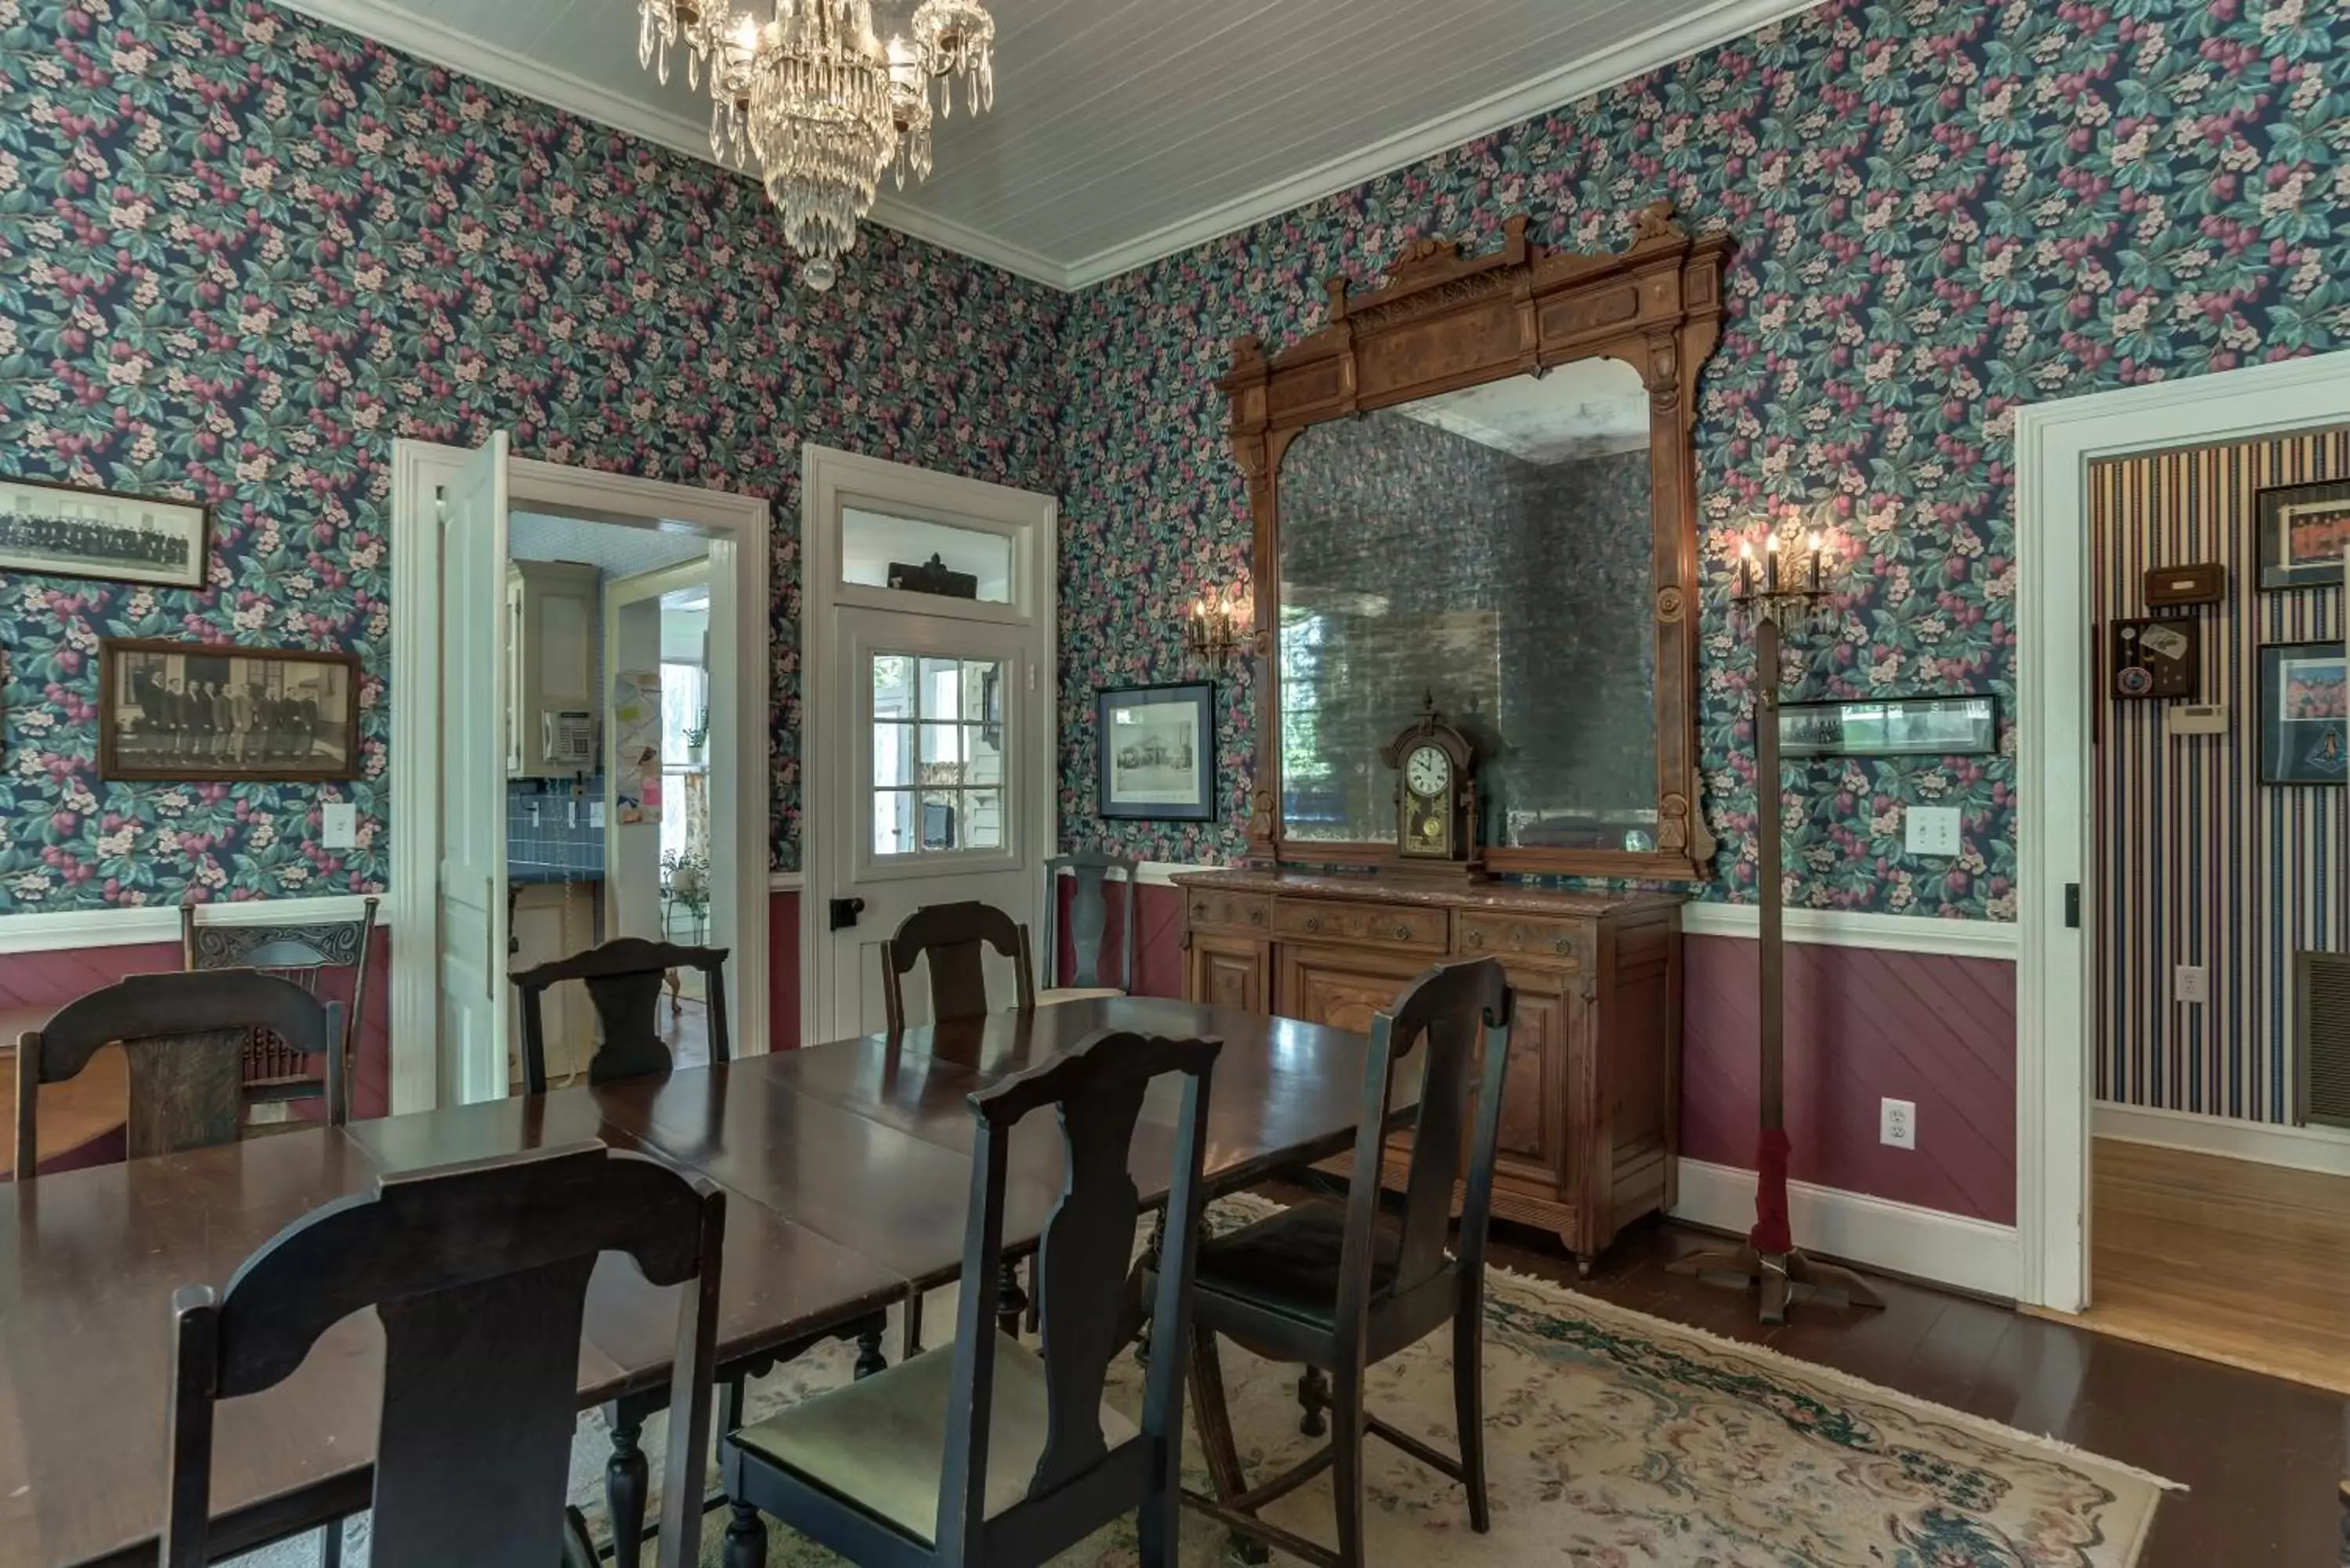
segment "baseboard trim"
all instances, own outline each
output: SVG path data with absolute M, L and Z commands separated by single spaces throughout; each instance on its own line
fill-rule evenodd
M 1783 935 L 1789 942 L 2015 961 L 2021 950 L 2017 927 L 2012 922 L 1881 914 L 1838 910 L 1789 909 L 1784 912 Z M 1760 938 L 1760 912 L 1754 906 L 1694 901 L 1683 907 L 1683 929 L 1690 935 Z
M 1803 1182 L 1789 1182 L 1790 1216 L 1796 1242 L 1809 1250 L 1861 1266 L 2008 1302 L 2018 1297 L 2021 1255 L 2014 1227 Z M 1753 1224 L 1757 1177 L 1754 1171 L 1683 1158 L 1679 1163 L 1679 1201 L 1673 1217 L 1703 1227 L 1742 1233 Z
M 2092 1115 L 2094 1137 L 2239 1159 L 2327 1175 L 2350 1176 L 2350 1130 L 2250 1122 L 2193 1113 L 2127 1106 L 2102 1101 L 2095 1104 Z
M 166 904 L 0 916 L 0 956 L 89 948 L 179 943 L 181 938 L 179 905 Z M 241 925 L 317 922 L 355 919 L 362 912 L 363 894 L 213 902 L 199 906 L 201 921 L 207 924 Z M 378 926 L 390 924 L 389 898 L 379 894 Z

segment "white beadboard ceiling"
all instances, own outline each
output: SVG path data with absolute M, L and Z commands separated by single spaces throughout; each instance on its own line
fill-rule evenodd
M 1816 5 L 1820 0 L 989 0 L 998 23 L 995 108 L 975 120 L 958 111 L 935 130 L 936 167 L 928 183 L 885 194 L 875 221 L 1062 288 L 1080 287 L 1355 184 Z M 687 152 L 709 157 L 706 105 L 687 89 L 681 58 L 665 88 L 637 65 L 635 0 L 278 0 L 291 8 Z M 913 0 L 878 0 L 881 26 L 901 23 Z

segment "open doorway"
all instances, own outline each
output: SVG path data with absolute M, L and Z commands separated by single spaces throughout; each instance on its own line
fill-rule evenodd
M 508 457 L 503 433 L 473 453 L 410 441 L 395 443 L 393 690 L 426 695 L 393 704 L 392 1004 L 405 1017 L 438 1020 L 438 1028 L 396 1032 L 392 1064 L 395 1110 L 494 1097 L 511 1092 L 515 1030 L 508 969 L 619 935 L 699 931 L 705 945 L 727 949 L 724 981 L 733 1053 L 768 1048 L 768 504 L 755 498 Z M 556 1082 L 581 1070 L 593 1047 L 593 1016 L 582 996 L 550 1004 L 549 1074 Z M 695 1058 L 710 999 L 690 1007 L 681 980 L 669 1011 L 681 1055 Z M 707 868 L 663 871 L 663 825 L 675 809 L 682 834 L 667 844 Z M 691 660 L 669 659 L 670 638 L 693 643 Z

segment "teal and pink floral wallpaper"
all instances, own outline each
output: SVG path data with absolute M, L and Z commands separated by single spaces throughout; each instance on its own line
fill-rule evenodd
M 1835 0 L 1815 11 L 1078 295 L 1064 331 L 1064 835 L 1168 861 L 1237 856 L 1256 707 L 1245 682 L 1222 686 L 1219 732 L 1228 816 L 1219 825 L 1103 823 L 1093 817 L 1092 683 L 1174 679 L 1183 661 L 1170 604 L 1246 579 L 1249 527 L 1215 386 L 1239 332 L 1284 345 L 1320 325 L 1323 278 L 1341 271 L 1366 284 L 1416 234 L 1487 238 L 1522 212 L 1544 241 L 1582 251 L 1618 248 L 1638 205 L 1669 198 L 1687 224 L 1735 236 L 1725 335 L 1702 382 L 1698 454 L 1705 535 L 1701 744 L 1709 815 L 1725 842 L 1713 898 L 1751 898 L 1755 791 L 1749 759 L 1750 672 L 1725 611 L 1729 558 L 1766 502 L 1832 503 L 1850 561 L 1837 623 L 1801 644 L 1804 695 L 2014 689 L 2012 411 L 2019 404 L 2332 348 L 2349 340 L 2350 14 L 2315 0 Z M 1788 847 L 1792 899 L 1811 907 L 2012 919 L 2015 780 L 2010 733 L 2002 757 L 1929 763 L 1808 763 Z M 1960 805 L 1967 851 L 1953 862 L 1910 863 L 1898 853 L 1903 803 Z
M 0 639 L 7 662 L 0 777 L 0 912 L 315 893 L 382 885 L 388 866 L 389 457 L 400 435 L 473 446 L 503 426 L 520 453 L 761 494 L 795 519 L 799 442 L 807 440 L 1045 491 L 1059 488 L 1059 293 L 874 227 L 827 296 L 796 287 L 764 195 L 753 182 L 254 0 L 0 0 L 0 466 L 25 477 L 202 497 L 216 508 L 211 586 L 203 594 L 0 574 Z M 319 808 L 343 787 L 107 784 L 94 772 L 96 641 L 111 635 L 356 649 L 368 676 L 359 848 L 329 853 L 319 845 Z M 795 866 L 798 812 L 795 528 L 776 562 L 774 863 Z

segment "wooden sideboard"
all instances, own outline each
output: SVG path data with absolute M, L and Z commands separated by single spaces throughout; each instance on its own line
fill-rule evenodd
M 1585 895 L 1488 884 L 1451 887 L 1395 877 L 1259 871 L 1210 871 L 1177 875 L 1183 895 L 1187 999 L 1363 1031 L 1407 983 L 1440 958 L 1501 957 L 1516 998 L 1499 1140 L 1494 1212 L 1556 1231 L 1587 1275 L 1593 1260 L 1628 1222 L 1676 1201 L 1680 1036 L 1680 898 L 1670 895 Z M 1406 1174 L 1407 1139 L 1391 1144 L 1384 1174 L 1392 1187 Z

